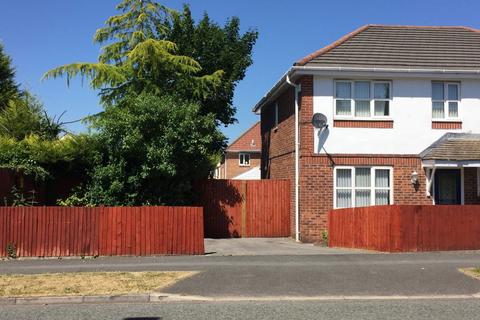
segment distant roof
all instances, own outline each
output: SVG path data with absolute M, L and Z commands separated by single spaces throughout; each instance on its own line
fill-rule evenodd
M 239 137 L 235 140 L 227 147 L 227 151 L 234 152 L 246 151 L 255 152 L 261 152 L 261 137 L 260 122 L 257 122 L 251 127 L 247 130 Z
M 333 43 L 311 54 L 295 63 L 296 66 L 331 67 L 363 67 L 428 69 L 455 70 L 463 70 L 480 69 L 480 31 L 469 27 L 449 26 L 422 26 L 366 25 L 345 36 Z
M 423 160 L 436 160 L 459 161 L 476 161 L 480 160 L 480 134 L 460 133 L 447 133 L 421 153 L 420 156 Z

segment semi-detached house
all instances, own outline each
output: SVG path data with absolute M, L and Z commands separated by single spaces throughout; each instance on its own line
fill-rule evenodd
M 291 179 L 291 234 L 302 241 L 311 242 L 319 241 L 326 226 L 327 212 L 335 208 L 396 204 L 444 205 L 449 204 L 479 204 L 480 130 L 480 31 L 466 27 L 440 27 L 368 25 L 358 29 L 329 45 L 296 62 L 253 109 L 261 118 L 262 151 L 261 172 L 263 179 Z M 318 121 L 312 124 L 312 119 L 326 119 L 325 123 Z

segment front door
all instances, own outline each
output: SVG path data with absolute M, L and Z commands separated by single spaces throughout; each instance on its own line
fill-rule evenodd
M 435 173 L 434 184 L 435 204 L 440 205 L 457 205 L 461 204 L 461 169 L 437 169 Z

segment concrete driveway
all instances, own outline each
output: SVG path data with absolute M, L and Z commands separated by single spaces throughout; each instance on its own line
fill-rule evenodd
M 341 254 L 366 253 L 366 251 L 361 250 L 339 249 L 334 249 L 317 245 L 302 243 L 297 242 L 289 238 L 235 238 L 231 239 L 205 239 L 205 251 L 207 255 L 224 256 L 245 256 L 249 255 L 253 256 L 274 255 L 310 255 Z

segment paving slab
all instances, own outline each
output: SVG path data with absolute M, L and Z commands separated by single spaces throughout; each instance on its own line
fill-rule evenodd
M 329 255 L 348 254 L 373 253 L 368 251 L 351 249 L 329 248 L 324 246 L 313 244 L 297 242 L 290 238 L 233 238 L 231 239 L 205 239 L 205 251 L 207 255 L 222 256 L 249 256 L 282 255 Z

